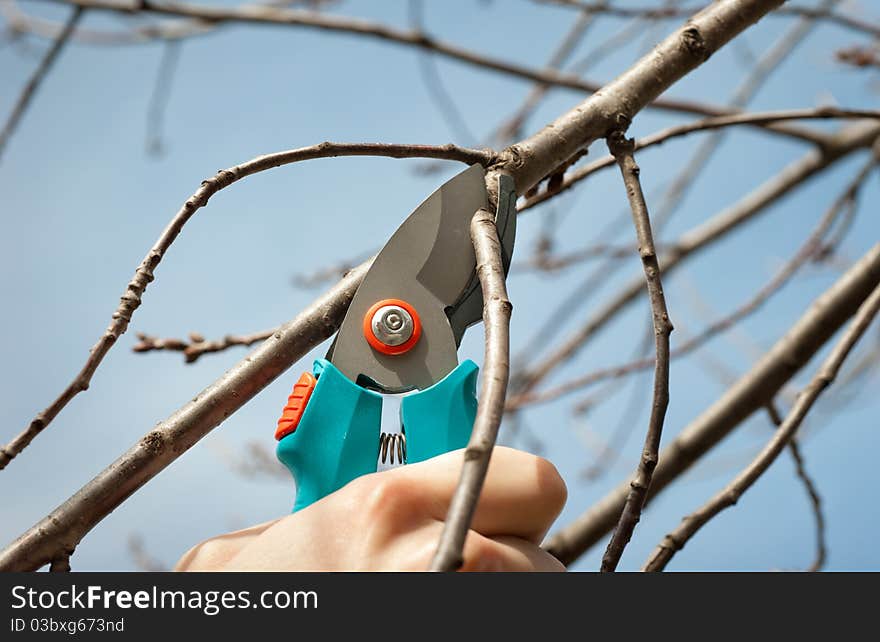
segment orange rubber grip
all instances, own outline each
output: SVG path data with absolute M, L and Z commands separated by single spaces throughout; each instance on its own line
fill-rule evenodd
M 309 372 L 304 372 L 294 386 L 277 424 L 275 435 L 276 440 L 280 440 L 287 435 L 295 431 L 317 382 L 313 374 Z

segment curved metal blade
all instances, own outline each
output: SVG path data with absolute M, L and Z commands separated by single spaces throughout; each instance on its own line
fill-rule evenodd
M 457 364 L 457 341 L 446 311 L 462 301 L 473 285 L 475 258 L 469 232 L 470 221 L 477 210 L 488 206 L 484 169 L 477 164 L 454 177 L 429 196 L 402 224 L 377 256 L 355 295 L 327 358 L 348 377 L 359 384 L 389 392 L 427 388 L 453 370 Z M 421 320 L 422 334 L 417 344 L 407 353 L 395 356 L 381 354 L 370 347 L 363 335 L 363 317 L 374 303 L 387 298 L 403 299 L 415 308 Z

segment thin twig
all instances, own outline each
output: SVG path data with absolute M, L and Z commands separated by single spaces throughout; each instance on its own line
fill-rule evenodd
M 159 423 L 98 475 L 0 552 L 0 571 L 36 570 L 61 554 L 73 550 L 85 535 L 113 510 L 267 386 L 314 347 L 335 333 L 371 262 L 367 261 L 356 268 L 232 368 L 166 419 Z
M 493 147 L 507 144 L 520 137 L 525 123 L 529 117 L 537 108 L 551 87 L 545 83 L 538 83 L 533 86 L 518 109 L 495 128 L 488 140 Z M 581 13 L 551 56 L 544 69 L 558 71 L 570 56 L 594 22 L 594 16 L 587 13 Z M 575 69 L 574 73 L 583 74 L 585 69 Z
M 825 254 L 828 246 L 821 241 L 842 212 L 847 211 L 847 206 L 854 203 L 860 189 L 868 175 L 880 161 L 880 143 L 878 143 L 872 156 L 862 167 L 822 217 L 816 227 L 794 255 L 781 267 L 770 281 L 763 286 L 747 301 L 729 314 L 713 322 L 697 334 L 675 347 L 671 353 L 671 358 L 676 359 L 690 353 L 718 334 L 724 332 L 752 314 L 787 283 L 800 267 L 810 260 Z M 537 392 L 517 394 L 508 399 L 507 412 L 524 406 L 550 402 L 568 394 L 605 380 L 622 377 L 649 368 L 656 362 L 652 359 L 638 359 L 619 365 L 594 371 L 566 382 L 558 386 Z
M 615 570 L 639 520 L 657 461 L 665 415 L 669 400 L 669 338 L 673 328 L 669 318 L 661 278 L 661 271 L 654 245 L 650 218 L 642 190 L 639 176 L 640 170 L 634 158 L 634 140 L 625 138 L 622 133 L 617 132 L 608 137 L 608 147 L 619 165 L 630 204 L 652 311 L 656 356 L 652 408 L 641 458 L 634 477 L 630 483 L 630 490 L 616 527 L 602 559 L 601 572 L 611 572 Z
M 472 219 L 470 231 L 476 255 L 476 272 L 480 281 L 484 301 L 483 314 L 485 330 L 485 354 L 478 409 L 470 440 L 465 450 L 462 471 L 448 510 L 440 541 L 431 566 L 433 571 L 454 571 L 462 566 L 464 544 L 480 494 L 503 415 L 504 402 L 509 376 L 510 319 L 512 306 L 508 298 L 502 262 L 502 252 L 492 212 L 481 208 Z
M 495 157 L 494 152 L 461 148 L 452 145 L 438 146 L 324 142 L 317 145 L 265 155 L 221 171 L 203 182 L 200 188 L 187 200 L 168 225 L 142 262 L 121 298 L 121 303 L 112 316 L 110 325 L 92 349 L 81 371 L 55 401 L 37 415 L 23 431 L 4 447 L 0 448 L 0 471 L 33 440 L 77 394 L 88 389 L 89 383 L 98 366 L 119 337 L 125 332 L 147 286 L 153 280 L 155 269 L 188 220 L 217 192 L 250 175 L 288 164 L 312 159 L 345 156 L 375 156 L 399 158 L 440 158 L 468 163 L 489 164 Z
M 226 335 L 222 339 L 209 341 L 198 333 L 190 333 L 188 340 L 170 338 L 163 339 L 140 333 L 136 334 L 140 342 L 131 348 L 135 352 L 163 351 L 174 351 L 183 353 L 185 363 L 194 363 L 204 354 L 223 351 L 233 346 L 249 346 L 264 340 L 277 331 L 278 327 L 246 335 Z
M 875 44 L 872 46 L 854 46 L 847 48 L 838 50 L 835 54 L 835 59 L 839 62 L 859 68 L 867 68 L 872 67 L 876 69 L 880 69 L 880 47 Z
M 780 36 L 757 61 L 754 67 L 736 89 L 727 104 L 730 108 L 741 109 L 747 105 L 767 80 L 780 66 L 815 27 L 815 19 L 811 17 L 800 17 L 793 26 Z M 693 186 L 725 139 L 726 130 L 716 130 L 701 140 L 681 171 L 670 184 L 655 210 L 655 226 L 660 233 L 688 192 Z M 821 0 L 820 9 L 829 10 L 841 0 Z
M 144 484 L 254 396 L 290 365 L 336 330 L 368 265 L 356 267 L 341 283 L 260 346 L 255 351 L 149 433 L 89 483 L 0 552 L 0 569 L 19 570 L 38 568 L 77 544 L 96 524 Z M 781 0 L 720 0 L 695 16 L 601 91 L 591 96 L 538 133 L 507 150 L 493 169 L 510 171 L 520 190 L 526 191 L 565 164 L 595 140 L 632 119 L 656 97 L 781 3 Z
M 687 470 L 707 452 L 754 413 L 761 410 L 857 310 L 860 305 L 880 283 L 880 242 L 873 247 L 810 306 L 800 318 L 753 367 L 663 449 L 648 498 L 648 502 Z M 553 535 L 545 547 L 564 564 L 569 564 L 608 533 L 615 524 L 629 491 L 628 481 L 616 487 L 581 516 Z
M 844 360 L 880 310 L 880 286 L 876 286 L 868 298 L 864 300 L 846 331 L 825 360 L 816 375 L 803 390 L 784 421 L 762 451 L 740 474 L 703 506 L 683 520 L 681 524 L 664 538 L 645 563 L 643 570 L 652 572 L 663 570 L 671 559 L 702 527 L 723 510 L 737 503 L 739 499 L 766 471 L 794 436 L 798 428 L 818 397 L 834 380 Z
M 740 125 L 748 125 L 795 120 L 818 119 L 880 119 L 880 110 L 848 110 L 831 107 L 820 107 L 816 108 L 745 113 L 706 119 L 667 128 L 636 141 L 635 146 L 636 151 L 662 144 L 668 140 L 698 132 Z M 526 200 L 519 208 L 519 212 L 526 211 L 573 187 L 574 185 L 600 170 L 616 164 L 614 158 L 608 155 L 569 173 L 558 187 L 552 192 L 542 192 Z
M 549 70 L 536 69 L 477 53 L 457 45 L 442 41 L 422 31 L 400 29 L 384 24 L 353 17 L 280 8 L 266 5 L 252 5 L 232 8 L 179 2 L 158 2 L 154 0 L 139 0 L 137 6 L 115 0 L 51 0 L 55 3 L 116 12 L 131 15 L 132 11 L 191 18 L 214 24 L 231 23 L 276 25 L 315 29 L 326 32 L 351 34 L 395 44 L 420 48 L 467 64 L 538 83 L 567 88 L 592 94 L 598 91 L 603 85 L 584 80 L 576 75 Z M 770 6 L 780 4 L 782 0 L 737 0 L 734 4 L 743 11 L 739 12 L 740 22 L 731 30 L 725 20 L 723 29 L 716 30 L 707 22 L 710 39 L 717 33 L 732 36 L 769 10 Z M 715 116 L 733 113 L 728 108 L 687 100 L 655 97 L 647 102 L 653 108 L 679 112 Z M 698 47 L 692 51 L 686 48 L 676 59 L 690 58 L 703 60 L 704 51 Z M 724 42 L 711 42 L 711 46 L 721 46 Z M 793 133 L 773 130 L 789 136 Z M 759 12 L 750 12 L 756 7 L 760 7 Z M 671 71 L 679 65 L 669 65 Z M 712 11 L 713 15 L 724 12 Z M 667 84 L 665 80 L 657 86 Z
M 807 472 L 805 462 L 800 447 L 800 441 L 797 436 L 793 436 L 788 444 L 788 449 L 792 457 L 797 477 L 800 479 L 809 498 L 812 509 L 816 531 L 816 553 L 813 561 L 806 572 L 815 572 L 822 569 L 826 561 L 827 551 L 824 516 L 821 497 L 815 484 Z M 783 424 L 783 420 L 772 400 L 766 408 L 771 421 L 777 429 Z
M 82 7 L 77 6 L 73 8 L 63 27 L 31 76 L 15 104 L 0 133 L 0 158 L 4 151 L 7 143 L 34 96 L 38 88 L 48 73 L 58 56 L 65 46 L 84 12 Z
M 835 143 L 818 150 L 812 150 L 731 206 L 683 235 L 675 245 L 660 258 L 666 274 L 683 264 L 687 259 L 706 249 L 735 229 L 747 222 L 809 179 L 823 171 L 854 151 L 872 145 L 880 133 L 880 124 L 865 121 L 843 129 L 835 138 Z M 521 383 L 516 390 L 517 396 L 528 393 L 561 364 L 573 358 L 591 338 L 611 321 L 643 292 L 643 278 L 639 276 L 631 281 L 613 298 L 594 312 L 592 316 L 560 346 L 549 355 L 520 376 Z
M 165 111 L 171 94 L 171 85 L 178 66 L 181 44 L 179 40 L 172 40 L 165 43 L 160 61 L 156 79 L 150 101 L 147 116 L 146 149 L 149 154 L 160 157 L 165 151 L 165 145 L 163 141 L 163 124 Z
M 470 129 L 465 118 L 444 83 L 433 54 L 427 51 L 418 56 L 419 63 L 423 85 L 452 133 L 460 143 L 473 144 L 477 139 Z M 423 16 L 424 12 L 423 0 L 409 0 L 408 7 L 409 22 L 412 29 L 419 32 L 424 32 Z
M 197 19 L 181 19 L 137 24 L 125 30 L 91 29 L 80 27 L 75 30 L 71 38 L 77 42 L 103 46 L 115 46 L 148 43 L 158 41 L 171 42 L 204 35 L 210 33 L 218 26 L 208 21 Z M 52 20 L 25 13 L 18 7 L 16 0 L 0 0 L 0 13 L 15 32 L 32 34 L 44 38 L 55 39 L 63 26 Z M 282 7 L 299 4 L 308 6 L 310 10 L 315 11 L 338 0 L 280 0 L 266 3 L 269 6 Z M 134 7 L 129 13 L 136 14 Z
M 702 6 L 682 7 L 647 7 L 615 6 L 601 0 L 534 0 L 543 4 L 553 4 L 572 7 L 581 11 L 612 16 L 620 18 L 633 18 L 638 17 L 656 20 L 665 19 L 675 19 L 688 16 L 700 10 Z M 780 16 L 810 18 L 829 21 L 844 27 L 870 35 L 880 39 L 880 26 L 861 20 L 854 16 L 835 11 L 830 8 L 816 8 L 793 6 L 783 6 L 774 11 L 770 16 Z

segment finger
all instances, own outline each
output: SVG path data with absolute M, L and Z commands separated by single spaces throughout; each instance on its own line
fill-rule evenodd
M 567 495 L 565 484 L 556 469 L 549 461 L 526 452 L 504 447 L 495 447 L 471 527 L 487 537 L 511 535 L 536 543 L 540 542 L 564 505 Z M 398 479 L 388 479 L 395 486 L 409 486 L 412 490 L 406 494 L 422 504 L 434 519 L 444 520 L 461 472 L 464 450 L 458 450 L 425 461 L 385 472 L 379 475 L 396 475 Z
M 471 530 L 466 538 L 463 554 L 464 563 L 460 570 L 464 572 L 565 572 L 565 567 L 555 558 L 530 541 L 515 537 L 489 538 Z
M 200 571 L 217 570 L 221 568 L 244 548 L 279 520 L 273 520 L 264 523 L 215 537 L 198 544 L 185 553 L 174 567 L 174 571 Z

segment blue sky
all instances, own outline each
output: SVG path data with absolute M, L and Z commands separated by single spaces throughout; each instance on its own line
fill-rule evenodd
M 417 51 L 361 38 L 284 28 L 230 27 L 183 42 L 164 119 L 162 157 L 145 152 L 147 112 L 163 47 L 159 43 L 114 47 L 74 43 L 63 52 L 0 160 L 0 206 L 5 224 L 1 271 L 2 442 L 11 438 L 71 380 L 105 327 L 133 270 L 178 208 L 208 175 L 257 155 L 327 140 L 475 144 L 449 128 L 425 87 Z M 457 168 L 424 177 L 419 160 L 333 159 L 299 164 L 254 176 L 222 192 L 194 217 L 166 256 L 129 329 L 98 370 L 92 383 L 0 478 L 5 507 L 0 539 L 7 543 L 71 494 L 136 440 L 246 354 L 242 348 L 184 365 L 177 354 L 132 354 L 136 331 L 179 337 L 194 329 L 210 337 L 269 328 L 290 318 L 317 294 L 292 287 L 292 278 L 380 247 L 408 212 Z M 150 554 L 170 566 L 190 545 L 214 534 L 281 515 L 291 503 L 293 483 L 243 478 L 227 462 L 256 440 L 273 449 L 274 423 L 298 374 L 327 349 L 322 345 L 105 519 L 81 544 L 73 561 L 75 569 L 133 569 L 127 542 L 132 533 L 142 537 Z M 664 282 L 675 332 L 672 345 L 747 299 L 799 245 L 866 156 L 850 158 L 775 206 Z M 805 428 L 804 454 L 825 502 L 831 569 L 880 569 L 880 518 L 866 498 L 874 481 L 873 456 L 879 445 L 875 376 L 846 408 L 821 401 Z M 635 465 L 646 425 L 650 375 L 643 375 L 584 419 L 570 413 L 577 396 L 524 413 L 525 436 L 503 432 L 504 442 L 541 452 L 557 465 L 569 484 L 570 500 L 558 524 L 567 523 L 629 474 Z M 707 526 L 672 563 L 671 569 L 795 569 L 809 564 L 814 546 L 811 509 L 785 455 L 740 503 Z M 571 11 L 523 2 L 459 1 L 430 5 L 424 14 L 430 32 L 464 46 L 535 67 L 543 64 L 575 16 Z M 876 75 L 834 63 L 833 51 L 862 42 L 857 35 L 822 25 L 778 71 L 749 106 L 755 109 L 783 109 L 831 103 L 853 108 L 876 108 Z M 730 134 L 665 229 L 661 240 L 670 240 L 717 212 L 808 151 L 802 144 L 741 130 Z M 660 538 L 744 466 L 771 433 L 765 417 L 756 415 L 647 510 L 621 565 L 637 568 Z M 607 171 L 549 206 L 520 218 L 516 257 L 526 259 L 551 215 L 559 252 L 585 247 L 627 207 L 617 173 Z M 837 276 L 836 269 L 810 267 L 736 331 L 715 339 L 700 352 L 741 375 Z M 517 108 L 530 84 L 438 58 L 438 71 L 473 132 L 486 133 Z M 723 103 L 743 77 L 743 51 L 763 52 L 793 21 L 772 17 L 669 91 L 669 95 Z M 515 353 L 530 340 L 550 309 L 591 271 L 586 264 L 557 276 L 519 274 L 510 278 Z M 701 368 L 700 358 L 674 363 L 665 442 L 722 394 L 723 386 Z M 554 382 L 628 359 L 643 334 L 646 307 L 634 307 L 553 378 Z M 28 47 L 6 42 L 0 49 L 0 115 L 9 112 L 46 42 L 28 38 Z M 596 459 L 590 445 L 612 433 L 634 395 L 643 402 L 617 463 L 601 479 L 586 481 L 580 473 Z M 655 195 L 685 162 L 699 139 L 690 137 L 639 156 L 646 193 Z M 879 239 L 877 175 L 868 182 L 840 257 L 854 260 Z M 635 255 L 582 305 L 565 311 L 541 343 L 548 347 L 563 340 L 600 301 L 642 269 Z M 673 27 L 672 21 L 633 40 L 593 70 L 591 79 L 610 80 Z M 346 3 L 337 10 L 406 26 L 407 3 Z M 553 91 L 525 127 L 531 133 L 581 99 L 575 91 Z M 630 134 L 640 137 L 683 118 L 647 110 L 634 121 Z M 573 59 L 580 57 L 624 23 L 605 19 L 589 34 Z M 478 325 L 465 338 L 460 355 L 482 362 L 482 332 Z M 121 28 L 119 15 L 86 15 L 85 27 Z M 25 2 L 25 10 L 63 20 L 64 8 Z M 597 569 L 600 544 L 573 568 Z M 864 3 L 847 8 L 877 20 L 877 12 Z M 802 386 L 818 364 L 815 359 L 795 381 Z M 591 147 L 592 159 L 605 153 L 604 143 Z M 626 225 L 616 242 L 631 239 Z M 877 342 L 876 326 L 864 342 Z

